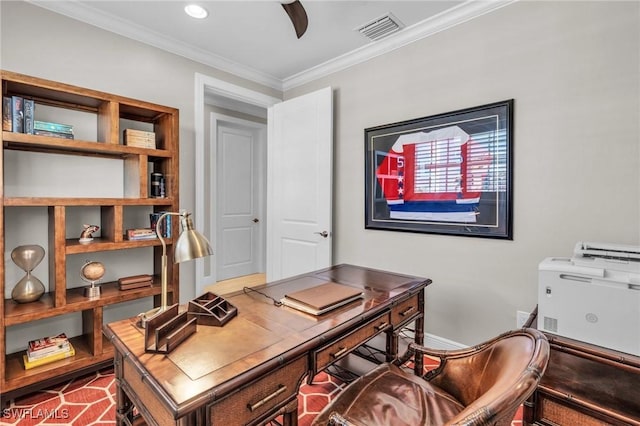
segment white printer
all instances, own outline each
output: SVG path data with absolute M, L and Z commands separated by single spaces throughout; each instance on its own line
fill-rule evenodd
M 538 315 L 538 329 L 543 331 L 640 356 L 640 246 L 580 242 L 575 246 L 573 258 L 548 257 L 539 264 Z

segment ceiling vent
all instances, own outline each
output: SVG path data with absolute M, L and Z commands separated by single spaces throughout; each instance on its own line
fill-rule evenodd
M 393 14 L 389 13 L 372 21 L 356 29 L 359 32 L 368 38 L 375 41 L 385 37 L 402 29 L 404 26 Z

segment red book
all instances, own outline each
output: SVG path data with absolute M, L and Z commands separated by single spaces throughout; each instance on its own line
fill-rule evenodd
M 27 350 L 30 355 L 41 355 L 58 351 L 64 348 L 69 346 L 69 341 L 65 333 L 60 334 L 55 336 L 46 337 L 39 339 L 33 340 L 28 342 L 28 346 Z

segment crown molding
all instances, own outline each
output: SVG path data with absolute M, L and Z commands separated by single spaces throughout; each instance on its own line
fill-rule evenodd
M 277 90 L 282 90 L 282 80 L 273 76 L 195 47 L 168 37 L 112 15 L 99 12 L 93 8 L 75 0 L 62 0 L 58 1 L 42 0 L 24 0 L 29 3 L 57 13 L 143 43 L 214 68 Z
M 93 8 L 75 0 L 62 0 L 53 2 L 45 0 L 25 0 L 32 4 L 123 36 L 155 47 L 217 69 L 280 91 L 285 91 L 361 63 L 475 18 L 494 11 L 519 0 L 468 0 L 455 7 L 404 29 L 381 40 L 369 44 L 281 80 L 271 75 L 235 62 L 147 29 L 109 14 L 99 13 Z
M 381 55 L 385 54 L 419 40 L 491 12 L 515 2 L 519 0 L 493 0 L 485 1 L 469 0 L 455 7 L 417 23 L 385 38 L 349 52 L 306 70 L 286 78 L 282 82 L 282 90 L 285 91 L 345 69 Z

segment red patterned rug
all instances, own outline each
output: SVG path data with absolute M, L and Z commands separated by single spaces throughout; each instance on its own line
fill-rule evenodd
M 59 385 L 59 386 L 13 400 L 9 406 L 0 412 L 0 426 L 50 426 L 54 425 L 85 426 L 115 426 L 115 377 L 112 369 L 108 369 Z M 346 386 L 342 380 L 323 372 L 314 377 L 313 385 L 303 384 L 298 395 L 299 411 L 299 426 L 309 426 L 318 413 Z M 520 408 L 511 426 L 522 426 L 522 409 Z

